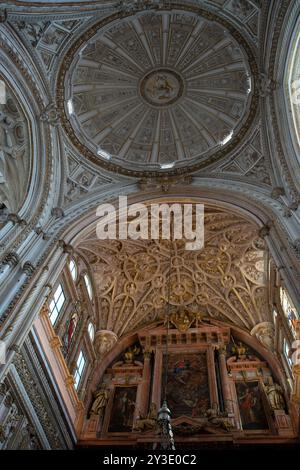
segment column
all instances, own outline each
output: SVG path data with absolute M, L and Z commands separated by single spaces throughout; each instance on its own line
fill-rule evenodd
M 296 334 L 296 338 L 292 345 L 292 355 L 291 355 L 293 363 L 293 370 L 294 378 L 293 389 L 291 397 L 292 401 L 299 406 L 300 404 L 300 320 L 293 320 L 293 324 Z
M 154 368 L 153 383 L 152 388 L 151 403 L 155 403 L 157 405 L 157 409 L 159 409 L 161 404 L 161 395 L 162 373 L 162 368 L 163 354 L 161 349 L 156 349 L 155 354 L 155 363 Z
M 219 356 L 220 376 L 221 374 L 222 389 L 225 407 L 226 412 L 231 413 L 233 412 L 232 400 L 230 388 L 230 384 L 226 363 L 226 347 L 225 345 L 221 345 L 218 350 Z
M 213 345 L 209 345 L 207 351 L 207 364 L 208 368 L 209 386 L 210 394 L 211 406 L 212 408 L 219 407 L 218 393 L 215 367 L 214 354 L 214 350 L 212 346 Z
M 136 404 L 136 409 L 138 414 L 143 417 L 147 415 L 149 404 L 149 394 L 150 390 L 149 390 L 151 379 L 151 350 L 144 350 L 144 366 L 143 370 L 142 381 L 139 386 Z

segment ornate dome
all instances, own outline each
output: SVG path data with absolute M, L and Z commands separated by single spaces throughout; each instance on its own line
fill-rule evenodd
M 66 115 L 63 120 L 67 131 L 73 142 L 88 158 L 124 172 L 160 171 L 197 168 L 204 166 L 221 157 L 238 143 L 254 114 L 255 105 L 251 91 L 253 72 L 248 64 L 254 65 L 251 52 L 239 34 L 223 20 L 218 22 L 212 14 L 197 9 L 197 13 L 193 11 L 144 11 L 126 16 L 118 14 L 96 25 L 79 39 L 68 54 L 60 73 L 59 91 L 64 89 L 64 95 L 58 99 Z

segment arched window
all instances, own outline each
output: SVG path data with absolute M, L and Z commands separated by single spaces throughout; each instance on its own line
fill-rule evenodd
M 290 356 L 290 348 L 289 344 L 285 338 L 284 337 L 283 346 L 283 350 L 285 358 L 289 367 L 292 367 L 292 360 Z
M 88 294 L 90 298 L 91 300 L 93 296 L 93 295 L 91 283 L 90 279 L 87 273 L 86 275 L 85 273 L 84 278 L 85 283 L 88 293 Z
M 78 389 L 78 387 L 82 378 L 85 366 L 86 361 L 85 358 L 83 351 L 81 350 L 78 356 L 76 363 L 75 371 L 74 375 L 75 385 L 74 383 L 75 389 Z
M 75 263 L 74 259 L 71 259 L 69 263 L 69 268 L 71 275 L 72 279 L 75 281 L 77 278 L 77 271 L 78 273 L 76 262 Z
M 94 325 L 90 322 L 88 325 L 88 333 L 92 343 L 94 340 L 95 332 Z
M 62 309 L 66 299 L 63 289 L 62 285 L 60 283 L 57 288 L 49 305 L 49 317 L 52 324 L 53 325 L 54 325 Z
M 280 299 L 282 308 L 287 319 L 290 327 L 293 333 L 294 334 L 295 334 L 294 325 L 294 320 L 298 319 L 300 317 L 299 316 L 293 304 L 286 291 L 282 286 L 280 289 Z

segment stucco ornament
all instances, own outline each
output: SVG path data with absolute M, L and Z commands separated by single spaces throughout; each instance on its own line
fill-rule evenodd
M 264 346 L 268 349 L 272 351 L 274 350 L 274 337 L 275 333 L 274 326 L 271 322 L 262 322 L 257 325 L 251 330 L 251 334 L 257 338 L 261 343 Z
M 98 330 L 95 335 L 95 339 L 94 344 L 95 349 L 99 358 L 101 358 L 113 348 L 118 339 L 117 335 L 112 331 L 108 330 Z

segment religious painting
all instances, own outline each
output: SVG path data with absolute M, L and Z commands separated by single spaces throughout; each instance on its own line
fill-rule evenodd
M 167 401 L 172 413 L 172 419 L 183 415 L 196 418 L 204 415 L 206 411 L 210 406 L 207 363 L 206 352 L 202 353 L 179 353 L 169 354 L 168 361 Z M 165 376 L 165 369 L 163 376 Z
M 269 428 L 262 401 L 261 397 L 261 393 L 258 381 L 254 381 L 252 382 L 236 382 L 236 388 L 239 407 L 242 425 L 243 430 L 265 430 Z
M 136 398 L 137 388 L 135 385 L 130 387 L 116 387 L 114 397 L 109 426 L 108 431 L 111 432 L 131 432 L 132 430 Z

